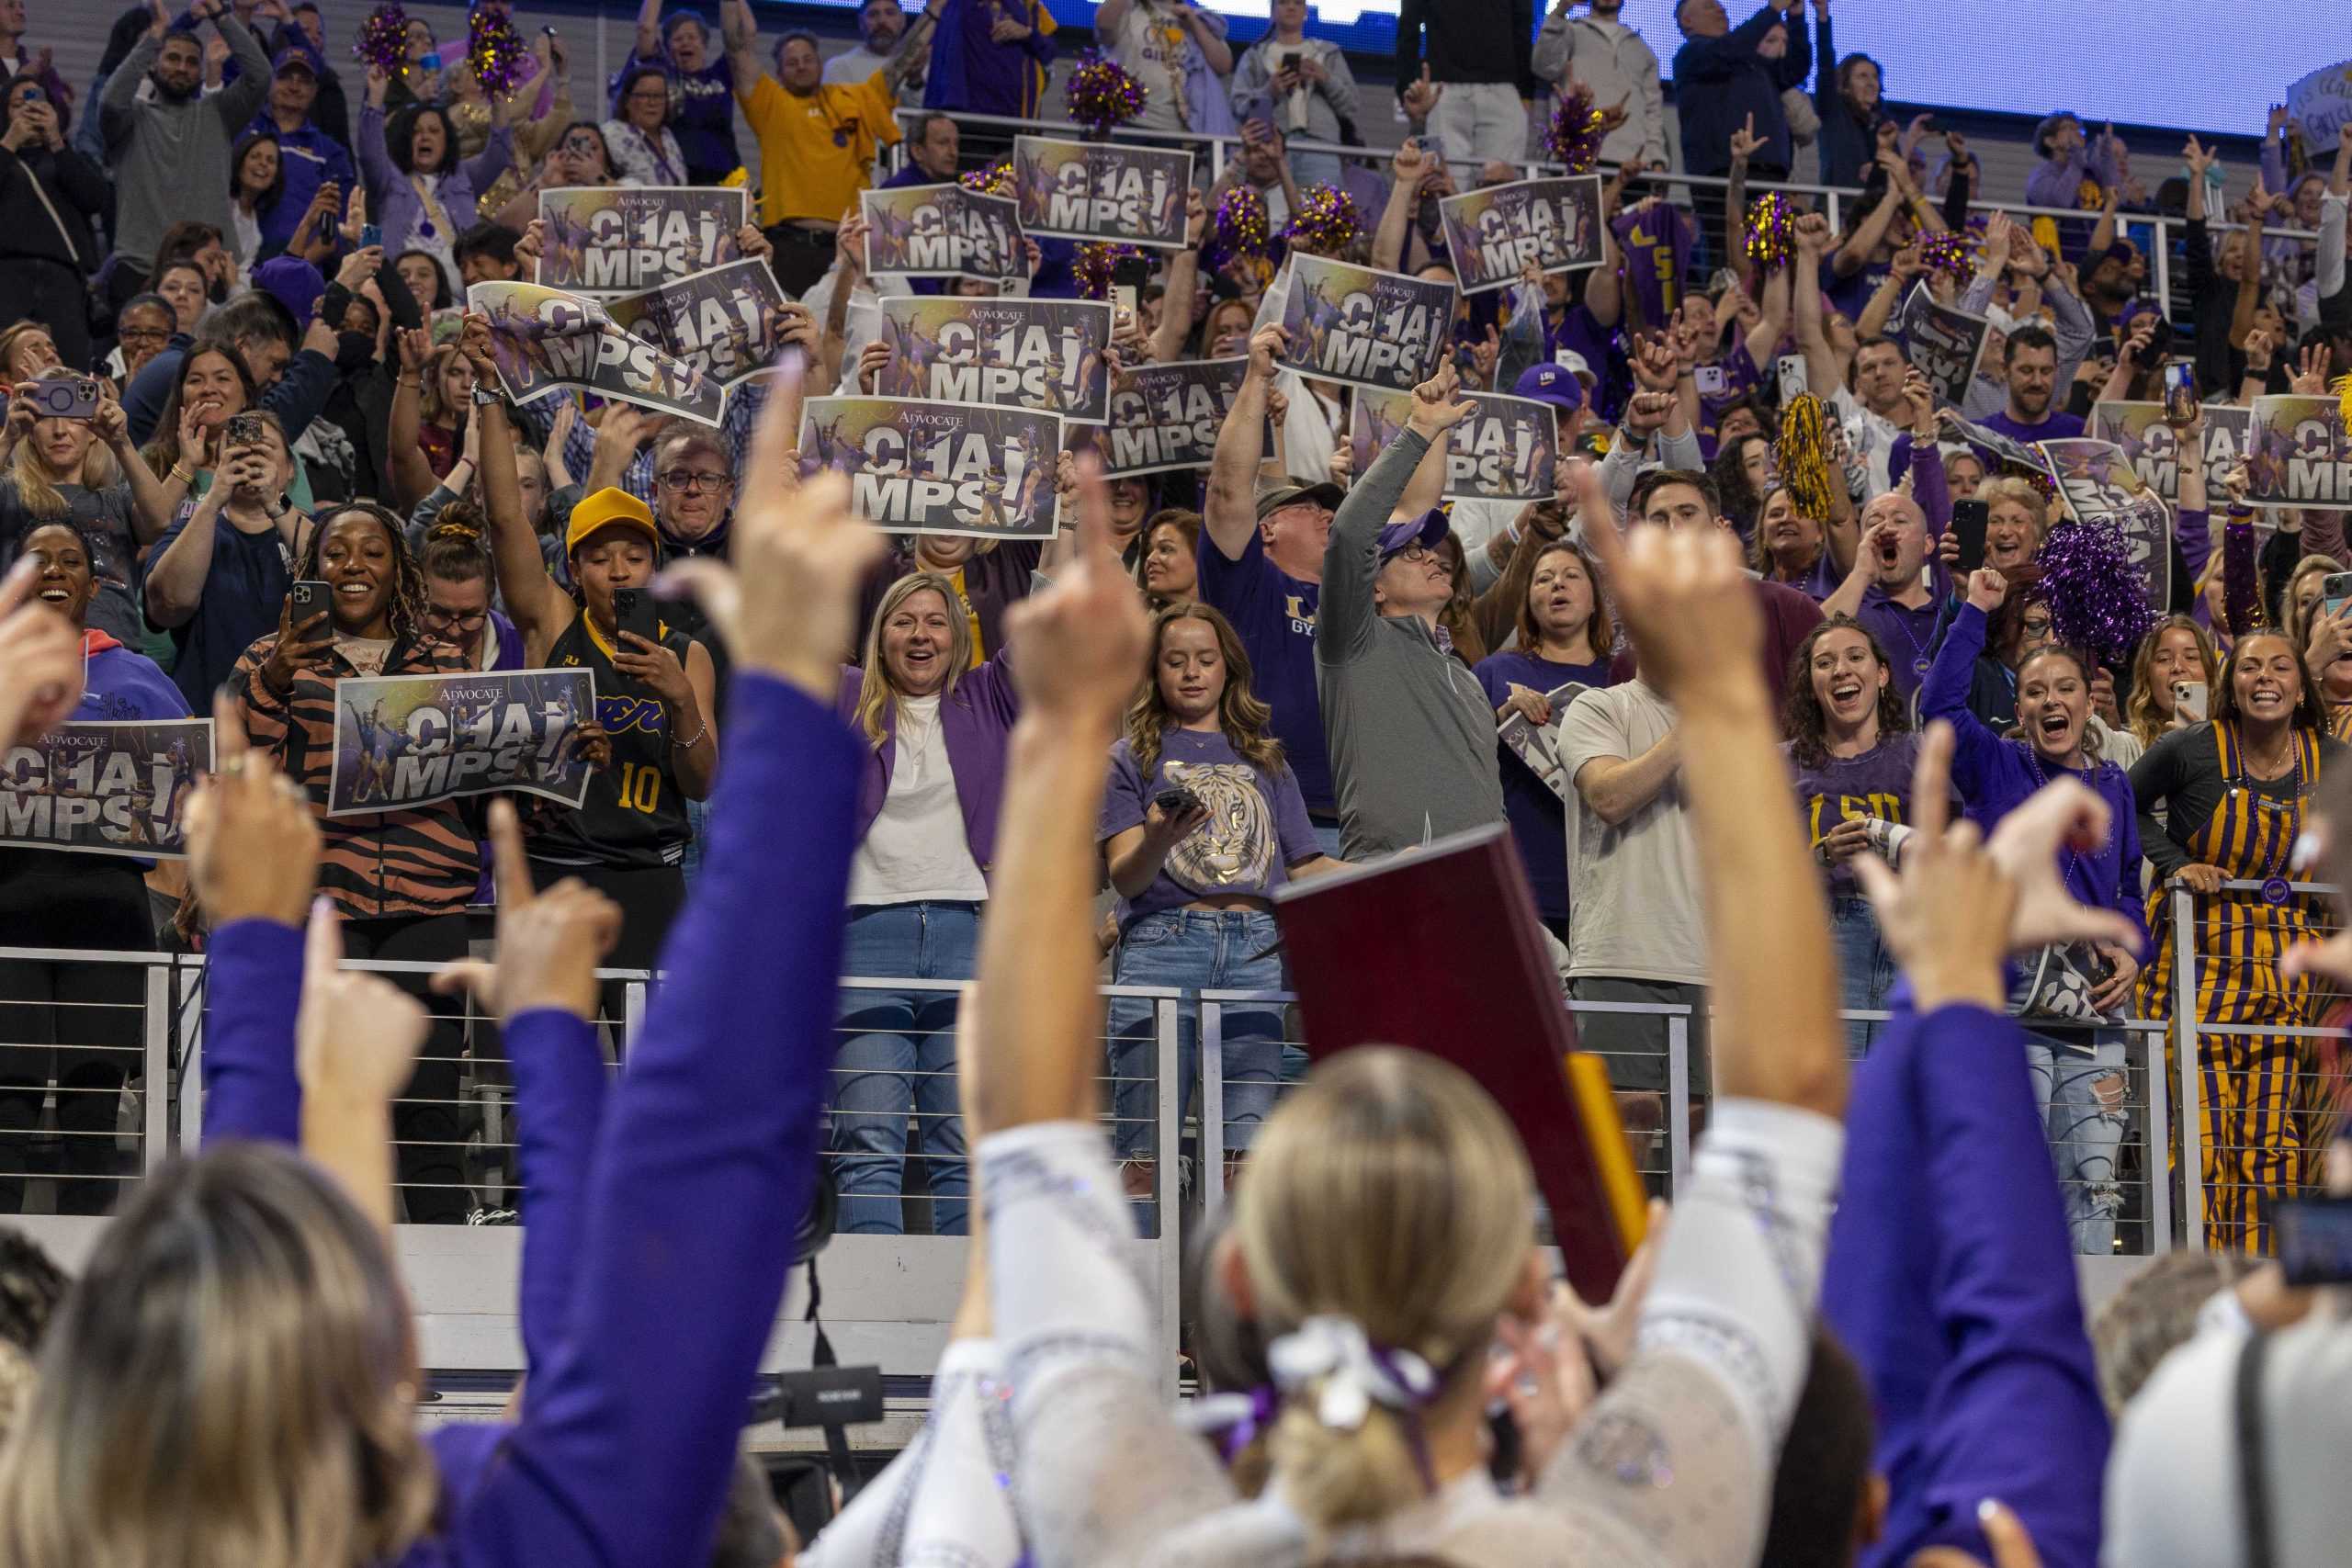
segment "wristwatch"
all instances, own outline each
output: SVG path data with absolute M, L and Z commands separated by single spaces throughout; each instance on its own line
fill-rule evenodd
M 500 403 L 503 400 L 500 393 L 487 388 L 478 381 L 471 389 L 471 400 L 473 406 L 480 408 Z

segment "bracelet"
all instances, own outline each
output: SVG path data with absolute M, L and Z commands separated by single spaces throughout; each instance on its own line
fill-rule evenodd
M 175 462 L 168 471 L 167 479 L 176 480 L 185 487 L 193 483 L 194 472 L 182 462 Z
M 691 750 L 701 742 L 707 735 L 707 720 L 706 719 L 693 735 L 681 740 L 673 737 L 672 743 L 673 748 L 684 750 Z

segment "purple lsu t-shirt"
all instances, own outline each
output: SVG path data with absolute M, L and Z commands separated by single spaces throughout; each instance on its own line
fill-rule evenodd
M 1281 742 L 1309 813 L 1335 818 L 1335 796 L 1321 720 L 1315 660 L 1315 632 L 1320 585 L 1282 572 L 1265 555 L 1262 537 L 1253 526 L 1246 548 L 1238 559 L 1228 559 L 1204 527 L 1197 548 L 1197 592 L 1201 600 L 1220 611 L 1232 623 L 1253 664 L 1253 693 L 1272 707 L 1271 727 Z
M 1870 751 L 1852 758 L 1831 758 L 1818 767 L 1803 766 L 1791 758 L 1792 779 L 1809 842 L 1816 848 L 1831 829 L 1849 818 L 1877 818 L 1894 823 L 1907 822 L 1908 801 L 1919 736 L 1907 731 L 1885 737 Z M 1849 866 L 1841 863 L 1826 868 L 1827 884 L 1832 895 L 1848 896 L 1858 890 Z M 1784 744 L 1784 755 L 1792 750 Z
M 1144 824 L 1150 800 L 1164 788 L 1188 788 L 1207 810 L 1208 820 L 1172 847 L 1159 873 L 1138 898 L 1120 905 L 1121 931 L 1139 918 L 1183 906 L 1204 897 L 1241 896 L 1269 898 L 1288 879 L 1287 867 L 1321 853 L 1296 781 L 1286 768 L 1272 775 L 1238 754 L 1223 733 L 1170 728 L 1161 736 L 1161 750 L 1149 779 L 1143 778 L 1131 740 L 1121 739 L 1112 749 L 1107 794 L 1098 819 L 1099 841 Z

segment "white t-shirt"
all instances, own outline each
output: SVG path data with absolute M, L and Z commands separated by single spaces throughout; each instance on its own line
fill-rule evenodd
M 1187 103 L 1187 59 L 1194 45 L 1189 27 L 1175 18 L 1175 12 L 1152 6 L 1149 0 L 1138 0 L 1121 16 L 1109 44 L 1112 56 L 1147 87 L 1144 109 L 1129 124 L 1138 129 L 1175 131 L 1186 129 L 1178 106 Z
M 895 751 L 888 792 L 881 810 L 853 859 L 848 902 L 855 906 L 934 901 L 985 901 L 987 884 L 969 850 L 950 758 L 939 716 L 940 696 L 898 696 Z
M 1705 985 L 1710 977 L 1696 853 L 1687 798 L 1677 777 L 1633 816 L 1612 828 L 1578 797 L 1566 815 L 1571 910 L 1569 976 L 1611 976 L 1683 985 Z M 1598 757 L 1632 761 L 1646 752 L 1676 727 L 1676 714 L 1653 689 L 1637 680 L 1578 694 L 1559 723 L 1558 752 L 1569 779 Z

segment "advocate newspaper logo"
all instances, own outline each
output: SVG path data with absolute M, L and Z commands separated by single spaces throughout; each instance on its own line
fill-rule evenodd
M 459 796 L 503 791 L 536 794 L 577 808 L 583 803 L 593 770 L 577 743 L 578 729 L 595 718 L 593 672 L 581 668 L 340 679 L 334 685 L 335 727 L 326 815 L 333 817 L 399 811 Z
M 1148 247 L 1180 248 L 1185 242 L 1186 195 L 1192 185 L 1193 153 L 1120 143 L 1084 142 L 1020 135 L 1014 144 L 1015 193 L 1022 228 L 1030 233 L 1083 241 L 1122 242 Z
M 0 751 L 0 843 L 44 850 L 153 858 L 184 857 L 184 809 L 199 778 L 212 769 L 212 721 L 191 719 L 74 722 Z
M 850 478 L 856 515 L 900 532 L 964 535 L 989 538 L 1047 539 L 1056 532 L 1057 503 L 1054 473 L 1063 440 L 1063 423 L 1057 415 L 1012 408 L 885 398 L 814 398 L 805 403 L 799 437 L 803 478 L 831 469 Z
M 908 297 L 882 300 L 885 333 L 893 355 L 878 378 L 883 394 L 924 400 L 1013 407 L 1059 414 L 1080 423 L 1101 423 L 1109 417 L 1110 379 L 1106 359 L 1112 326 L 1112 307 L 1104 302 L 1045 299 Z
M 1443 355 L 1459 292 L 1452 282 L 1433 282 L 1328 260 L 1294 251 L 1287 259 L 1281 322 L 1290 335 L 1283 363 L 1306 377 L 1339 380 L 1377 390 L 1408 390 L 1434 375 Z
M 563 187 L 541 191 L 538 204 L 544 241 L 536 281 L 544 286 L 586 295 L 630 293 L 741 258 L 736 234 L 749 220 L 748 193 L 739 187 Z

